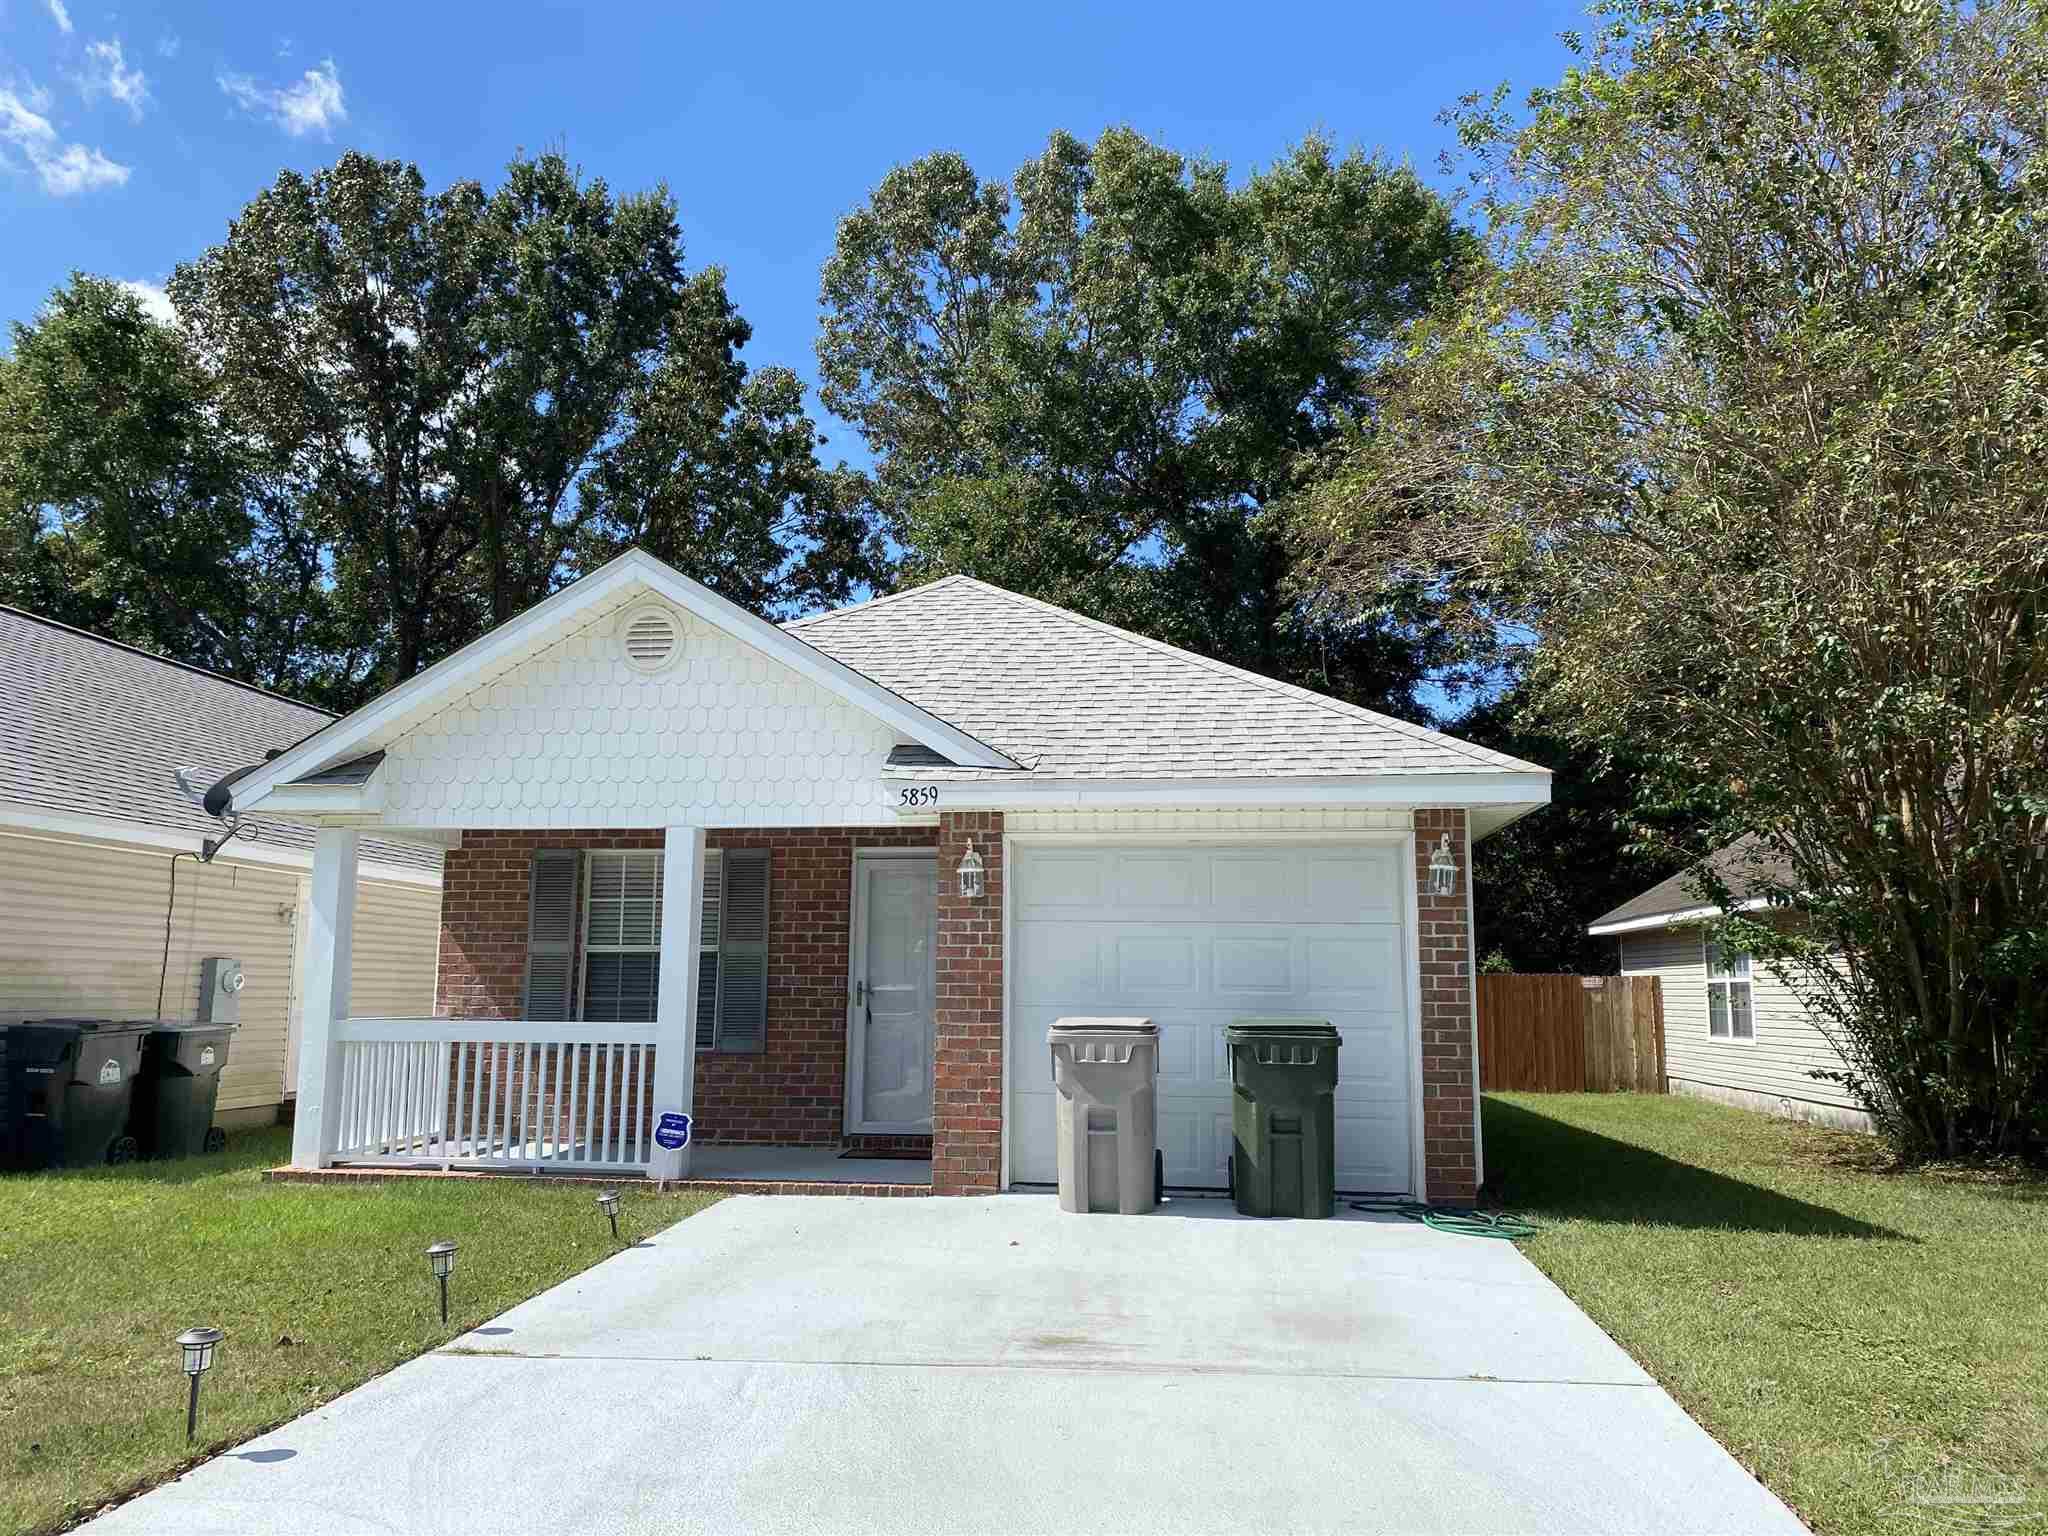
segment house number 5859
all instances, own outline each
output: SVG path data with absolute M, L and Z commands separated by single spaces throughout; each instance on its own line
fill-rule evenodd
M 900 804 L 904 807 L 937 806 L 940 796 L 939 786 L 934 785 L 906 787 L 900 790 Z

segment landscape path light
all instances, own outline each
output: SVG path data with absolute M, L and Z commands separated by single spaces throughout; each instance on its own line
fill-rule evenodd
M 426 1251 L 434 1273 L 439 1283 L 441 1320 L 444 1326 L 448 1320 L 448 1281 L 454 1267 L 458 1244 L 444 1239 L 434 1243 Z
M 188 1444 L 196 1431 L 196 1417 L 201 1377 L 212 1365 L 216 1350 L 223 1338 L 222 1330 L 213 1327 L 197 1326 L 180 1333 L 176 1341 L 182 1352 L 184 1370 L 189 1379 L 187 1434 Z
M 596 1201 L 600 1209 L 609 1220 L 612 1238 L 615 1242 L 619 1239 L 618 1219 L 620 1196 L 617 1189 L 607 1189 L 597 1194 Z

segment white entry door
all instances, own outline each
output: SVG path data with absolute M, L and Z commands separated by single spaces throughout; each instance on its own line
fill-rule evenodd
M 1408 1192 L 1412 1184 L 1411 1025 L 1402 850 L 1395 844 L 1236 846 L 1047 844 L 1017 846 L 1011 861 L 1010 1029 L 1008 1039 L 1010 1176 L 1014 1182 L 1043 1183 L 1056 1179 L 1053 1086 L 1045 1031 L 1059 1016 L 1148 1016 L 1161 1027 L 1158 1132 L 1169 1184 L 1220 1189 L 1232 1143 L 1232 1086 L 1223 1030 L 1236 1017 L 1309 1017 L 1333 1022 L 1343 1036 L 1335 1098 L 1337 1186 L 1344 1191 Z
M 856 852 L 853 894 L 846 1129 L 859 1134 L 922 1134 L 931 1131 L 935 1019 L 936 857 L 930 852 Z

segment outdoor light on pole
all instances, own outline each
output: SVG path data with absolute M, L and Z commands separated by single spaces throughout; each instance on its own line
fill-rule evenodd
M 1431 857 L 1428 869 L 1428 889 L 1432 896 L 1448 897 L 1456 893 L 1457 865 L 1449 834 L 1443 833 Z
M 601 1211 L 609 1219 L 613 1241 L 619 1241 L 618 1218 L 620 1197 L 617 1189 L 607 1189 L 597 1194 L 596 1201 Z
M 431 1245 L 426 1251 L 434 1273 L 439 1283 L 441 1320 L 444 1326 L 448 1320 L 448 1281 L 454 1267 L 458 1244 L 448 1240 L 440 1240 Z
M 188 1444 L 196 1431 L 196 1418 L 201 1376 L 211 1367 L 216 1349 L 223 1338 L 222 1330 L 212 1327 L 192 1327 L 175 1339 L 182 1351 L 184 1369 L 189 1379 L 187 1434 Z

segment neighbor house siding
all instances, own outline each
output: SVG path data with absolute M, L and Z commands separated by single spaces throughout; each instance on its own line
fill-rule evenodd
M 303 877 L 293 868 L 178 856 L 167 955 L 165 922 L 173 856 L 168 852 L 41 836 L 0 834 L 0 930 L 8 935 L 0 954 L 0 1023 L 42 1016 L 94 1016 L 189 1021 L 197 1016 L 200 962 L 208 956 L 231 955 L 242 962 L 246 984 L 239 998 L 240 1025 L 222 1078 L 218 1106 L 224 1112 L 259 1110 L 282 1102 L 292 969 L 294 920 Z M 355 983 L 380 1012 L 424 1014 L 430 1007 L 438 893 L 430 888 L 363 883 Z
M 1812 1078 L 1813 1069 L 1840 1070 L 1841 1060 L 1790 988 L 1760 963 L 1753 965 L 1754 1040 L 1719 1039 L 1709 1036 L 1704 931 L 1698 924 L 1620 936 L 1622 974 L 1656 975 L 1662 983 L 1667 1075 L 1676 1091 L 1692 1091 L 1802 1118 L 1846 1124 L 1864 1124 L 1860 1108 L 1841 1084 Z

